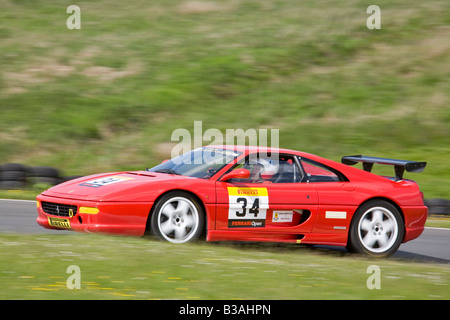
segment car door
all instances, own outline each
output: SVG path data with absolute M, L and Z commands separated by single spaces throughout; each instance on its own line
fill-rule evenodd
M 343 174 L 336 170 L 319 163 L 303 157 L 298 159 L 305 174 L 307 183 L 312 186 L 317 190 L 319 196 L 318 209 L 313 232 L 320 234 L 344 234 L 348 233 L 350 222 L 354 213 L 357 208 L 358 198 L 355 189 L 355 184 L 349 181 Z
M 250 171 L 250 177 L 246 179 L 236 179 L 224 182 L 219 179 L 216 183 L 216 195 L 217 203 L 216 230 L 238 230 L 251 229 L 256 232 L 287 232 L 296 233 L 311 232 L 317 212 L 318 204 L 318 196 L 314 186 L 304 182 L 301 168 L 295 156 L 290 154 L 279 154 L 277 158 L 272 154 L 270 158 L 263 154 L 249 155 L 232 169 L 245 168 Z

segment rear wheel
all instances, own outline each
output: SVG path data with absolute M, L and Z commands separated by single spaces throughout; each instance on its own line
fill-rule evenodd
M 391 255 L 397 251 L 403 239 L 404 233 L 403 220 L 401 215 L 397 208 L 388 202 L 381 200 L 375 200 L 362 205 L 356 212 L 351 225 L 350 229 L 348 249 L 352 252 L 363 253 L 376 257 L 386 257 Z
M 175 191 L 167 194 L 157 201 L 151 219 L 151 229 L 154 234 L 161 239 L 174 243 L 184 243 L 193 241 L 198 239 L 202 233 L 204 224 L 204 213 L 202 208 L 197 199 L 188 193 L 179 191 Z

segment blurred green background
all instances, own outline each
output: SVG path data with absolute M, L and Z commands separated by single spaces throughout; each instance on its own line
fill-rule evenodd
M 450 124 L 450 2 L 446 0 L 422 1 L 376 1 L 381 10 L 381 30 L 369 30 L 366 25 L 368 1 L 219 0 L 213 1 L 152 0 L 100 1 L 0 0 L 0 163 L 14 162 L 58 167 L 69 175 L 147 168 L 170 156 L 171 148 L 177 143 L 170 141 L 172 132 L 179 127 L 193 131 L 194 121 L 203 121 L 203 128 L 232 129 L 280 129 L 280 147 L 302 150 L 339 161 L 342 155 L 361 154 L 429 162 L 424 173 L 406 175 L 419 183 L 427 198 L 449 197 Z M 73 3 L 81 7 L 81 30 L 68 30 L 66 8 Z
M 203 132 L 210 128 L 225 129 L 280 129 L 279 146 L 309 152 L 338 161 L 344 155 L 361 154 L 429 162 L 423 173 L 404 175 L 419 182 L 426 198 L 449 198 L 450 122 L 450 2 L 446 0 L 424 1 L 413 0 L 387 1 L 205 0 L 196 1 L 166 0 L 90 1 L 0 0 L 0 163 L 17 162 L 33 166 L 51 166 L 61 169 L 65 175 L 81 175 L 109 171 L 142 169 L 152 166 L 169 157 L 176 142 L 171 141 L 172 131 L 183 127 L 193 133 L 195 121 L 202 121 Z M 46 236 L 3 234 L 0 247 L 0 298 L 13 299 L 114 299 L 357 299 L 449 299 L 447 265 L 414 263 L 410 261 L 382 260 L 376 262 L 382 269 L 382 290 L 367 290 L 367 268 L 375 261 L 361 257 L 343 256 L 338 252 L 317 252 L 306 248 L 250 247 L 246 248 L 197 244 L 180 247 L 147 239 L 117 238 L 95 235 L 50 235 Z M 66 289 L 67 267 L 70 263 L 80 265 L 82 272 L 82 291 Z M 381 7 L 381 30 L 369 30 L 366 25 L 368 5 Z M 70 4 L 81 7 L 81 30 L 69 30 L 66 26 Z M 393 174 L 392 167 L 375 172 Z

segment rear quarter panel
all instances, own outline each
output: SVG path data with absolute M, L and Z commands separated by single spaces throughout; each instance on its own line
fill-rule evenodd
M 363 203 L 373 199 L 384 199 L 396 205 L 400 211 L 404 219 L 405 233 L 404 242 L 411 240 L 419 236 L 423 231 L 427 215 L 427 209 L 424 205 L 421 193 L 418 186 L 414 181 L 410 180 L 393 181 L 388 178 L 364 171 L 355 167 L 352 167 L 328 160 L 322 162 L 342 172 L 347 178 L 349 182 L 329 183 L 314 183 L 319 195 L 319 212 L 314 226 L 313 233 L 322 234 L 331 234 L 342 235 L 341 242 L 346 242 L 352 219 L 356 211 Z

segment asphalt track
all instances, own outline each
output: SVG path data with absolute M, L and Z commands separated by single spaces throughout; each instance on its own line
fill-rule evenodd
M 422 262 L 445 263 L 450 263 L 450 229 L 438 228 L 426 228 L 420 237 L 407 243 L 402 244 L 397 253 L 392 257 L 406 260 Z M 54 234 L 66 234 L 73 231 L 57 230 L 51 230 L 40 227 L 35 220 L 37 216 L 35 201 L 19 200 L 12 200 L 0 199 L 0 233 L 45 234 L 53 233 Z M 344 248 L 320 246 L 321 250 L 340 251 L 345 251 Z

